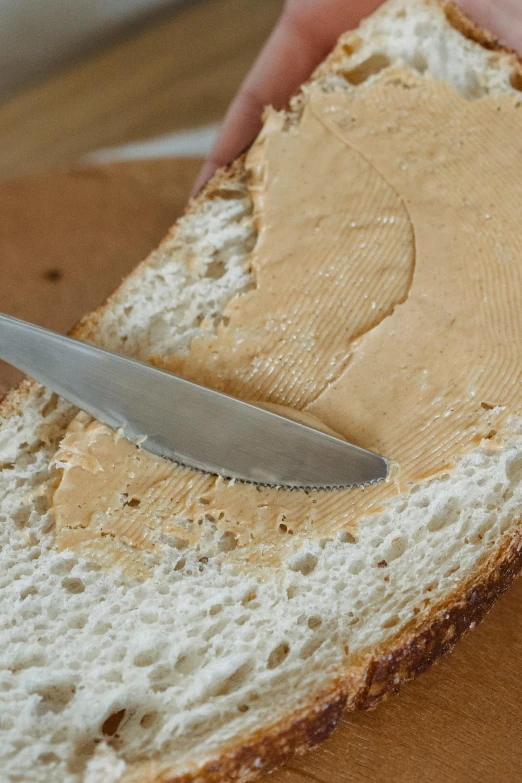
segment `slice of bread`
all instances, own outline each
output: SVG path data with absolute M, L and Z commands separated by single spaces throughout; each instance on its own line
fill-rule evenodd
M 1 779 L 14 783 L 64 781 L 68 783 L 160 783 L 252 778 L 329 736 L 344 709 L 368 708 L 451 649 L 459 637 L 478 622 L 522 566 L 522 434 L 516 421 L 511 439 L 497 452 L 478 446 L 446 474 L 415 486 L 392 502 L 354 537 L 345 534 L 325 543 L 310 539 L 270 577 L 253 570 L 241 571 L 204 554 L 198 545 L 180 552 L 173 548 L 145 581 L 133 581 L 56 547 L 50 503 L 58 472 L 51 462 L 75 409 L 32 382 L 26 382 L 2 402 L 0 436 L 0 593 L 2 604 L 0 688 L 2 692 L 0 759 Z M 101 310 L 83 320 L 75 335 L 142 359 L 184 350 L 203 328 L 211 328 L 230 299 L 252 284 L 246 263 L 257 237 L 242 158 L 212 180 L 156 252 L 135 271 Z M 398 65 L 447 82 L 468 100 L 516 93 L 521 81 L 518 61 L 449 5 L 429 0 L 390 0 L 356 32 L 346 34 L 312 79 L 327 90 L 377 77 L 375 71 Z M 298 96 L 287 113 L 290 121 L 298 119 L 301 103 Z

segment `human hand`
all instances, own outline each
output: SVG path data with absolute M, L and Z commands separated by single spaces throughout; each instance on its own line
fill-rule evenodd
M 286 0 L 285 7 L 277 24 L 228 110 L 213 148 L 202 169 L 193 188 L 193 196 L 204 185 L 217 168 L 227 164 L 247 147 L 261 128 L 263 110 L 268 105 L 282 109 L 289 99 L 330 51 L 341 33 L 358 25 L 361 19 L 381 4 L 383 0 Z
M 283 108 L 291 96 L 330 51 L 341 33 L 358 25 L 361 20 L 381 4 L 382 0 L 287 0 L 283 12 L 275 28 L 228 110 L 213 148 L 202 169 L 193 188 L 194 196 L 218 168 L 227 164 L 246 148 L 260 130 L 262 113 L 266 105 Z M 508 46 L 522 53 L 522 0 L 455 0 L 461 9 L 480 25 L 489 30 Z

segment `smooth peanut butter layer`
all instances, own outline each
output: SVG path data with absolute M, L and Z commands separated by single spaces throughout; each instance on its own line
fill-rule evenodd
M 222 556 L 243 563 L 275 565 L 304 537 L 331 538 L 342 530 L 356 534 L 358 524 L 411 484 L 449 470 L 459 457 L 495 435 L 509 415 L 522 410 L 522 241 L 517 210 L 522 174 L 522 111 L 515 97 L 464 99 L 445 83 L 401 69 L 388 69 L 373 83 L 331 92 L 309 88 L 300 121 L 286 128 L 283 115 L 270 111 L 263 132 L 246 158 L 258 237 L 249 262 L 256 288 L 232 298 L 216 331 L 194 340 L 187 354 L 152 358 L 155 364 L 243 399 L 280 405 L 311 415 L 355 444 L 380 452 L 398 464 L 396 480 L 363 488 L 323 492 L 287 491 L 231 482 L 174 465 L 143 451 L 82 414 L 73 422 L 56 457 L 63 470 L 54 498 L 58 544 L 109 566 L 117 562 L 126 573 L 142 577 L 167 546 L 203 546 L 207 535 L 218 541 Z

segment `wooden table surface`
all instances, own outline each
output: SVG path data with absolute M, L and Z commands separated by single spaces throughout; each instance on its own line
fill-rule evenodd
M 51 168 L 74 162 L 92 150 L 117 145 L 220 120 L 244 76 L 271 29 L 281 9 L 283 0 L 193 0 L 189 4 L 170 10 L 133 27 L 132 31 L 35 86 L 0 104 L 0 177 Z
M 460 643 L 453 654 L 373 712 L 348 716 L 325 744 L 301 758 L 292 761 L 262 783 L 482 783 L 518 783 L 522 778 L 522 580 L 510 589 L 482 624 Z M 84 312 L 100 303 L 130 268 L 155 246 L 183 206 L 199 161 L 162 161 L 120 164 L 0 183 L 0 309 L 61 330 L 67 329 Z M 14 380 L 3 369 L 0 380 L 4 388 Z

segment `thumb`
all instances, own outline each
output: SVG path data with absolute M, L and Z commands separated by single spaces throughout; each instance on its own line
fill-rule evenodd
M 260 129 L 263 109 L 269 104 L 279 109 L 285 106 L 291 96 L 333 47 L 340 34 L 359 23 L 362 17 L 374 10 L 383 0 L 287 0 L 284 10 L 275 28 L 228 110 L 214 146 L 199 175 L 192 191 L 192 196 L 203 186 L 217 168 L 227 164 L 249 145 Z

